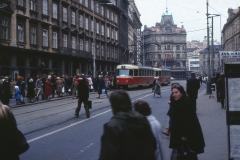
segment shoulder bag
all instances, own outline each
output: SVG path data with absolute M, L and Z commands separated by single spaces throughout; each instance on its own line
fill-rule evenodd
M 25 152 L 29 149 L 29 145 L 25 137 L 20 130 L 17 130 L 17 134 L 16 137 L 17 135 L 16 139 L 17 137 L 16 148 L 17 154 L 19 155 Z

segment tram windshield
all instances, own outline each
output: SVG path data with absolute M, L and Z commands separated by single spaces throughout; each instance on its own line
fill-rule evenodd
M 133 70 L 124 70 L 120 69 L 119 71 L 118 69 L 118 76 L 123 77 L 129 76 L 133 76 Z

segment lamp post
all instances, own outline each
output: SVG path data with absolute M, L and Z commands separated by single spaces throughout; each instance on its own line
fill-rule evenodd
M 95 31 L 95 26 L 94 28 L 95 24 L 94 26 L 95 22 L 95 4 L 100 4 L 105 5 L 103 4 L 110 5 L 115 5 L 112 3 L 103 3 L 93 0 L 93 43 L 92 47 L 93 55 L 93 77 L 96 78 L 96 64 L 95 60 L 96 62 L 96 58 L 95 45 L 96 47 L 95 42 L 96 42 L 95 37 L 96 32 Z

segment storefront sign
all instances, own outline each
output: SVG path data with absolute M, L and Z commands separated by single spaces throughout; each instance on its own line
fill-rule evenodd
M 240 58 L 240 51 L 219 51 L 220 55 L 220 59 L 235 58 Z

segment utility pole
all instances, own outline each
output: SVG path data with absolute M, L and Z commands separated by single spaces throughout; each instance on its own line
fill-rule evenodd
M 212 15 L 212 34 L 211 38 L 212 38 L 211 44 L 212 46 L 212 50 L 211 63 L 211 74 L 213 77 L 214 71 L 214 62 L 213 64 L 214 60 L 214 46 L 213 33 L 213 18 L 214 18 Z
M 145 46 L 144 42 L 145 44 L 144 40 L 145 38 L 144 35 L 144 29 L 143 31 L 143 66 L 145 66 L 145 55 L 144 44 Z
M 207 61 L 208 75 L 207 85 L 206 90 L 206 94 L 211 94 L 211 87 L 210 89 L 211 85 L 211 81 L 210 68 L 210 59 L 209 44 L 209 23 L 208 16 L 209 18 L 208 8 L 208 4 L 209 6 L 208 0 L 207 0 L 207 4 L 206 2 L 207 8 L 207 48 L 208 56 Z

